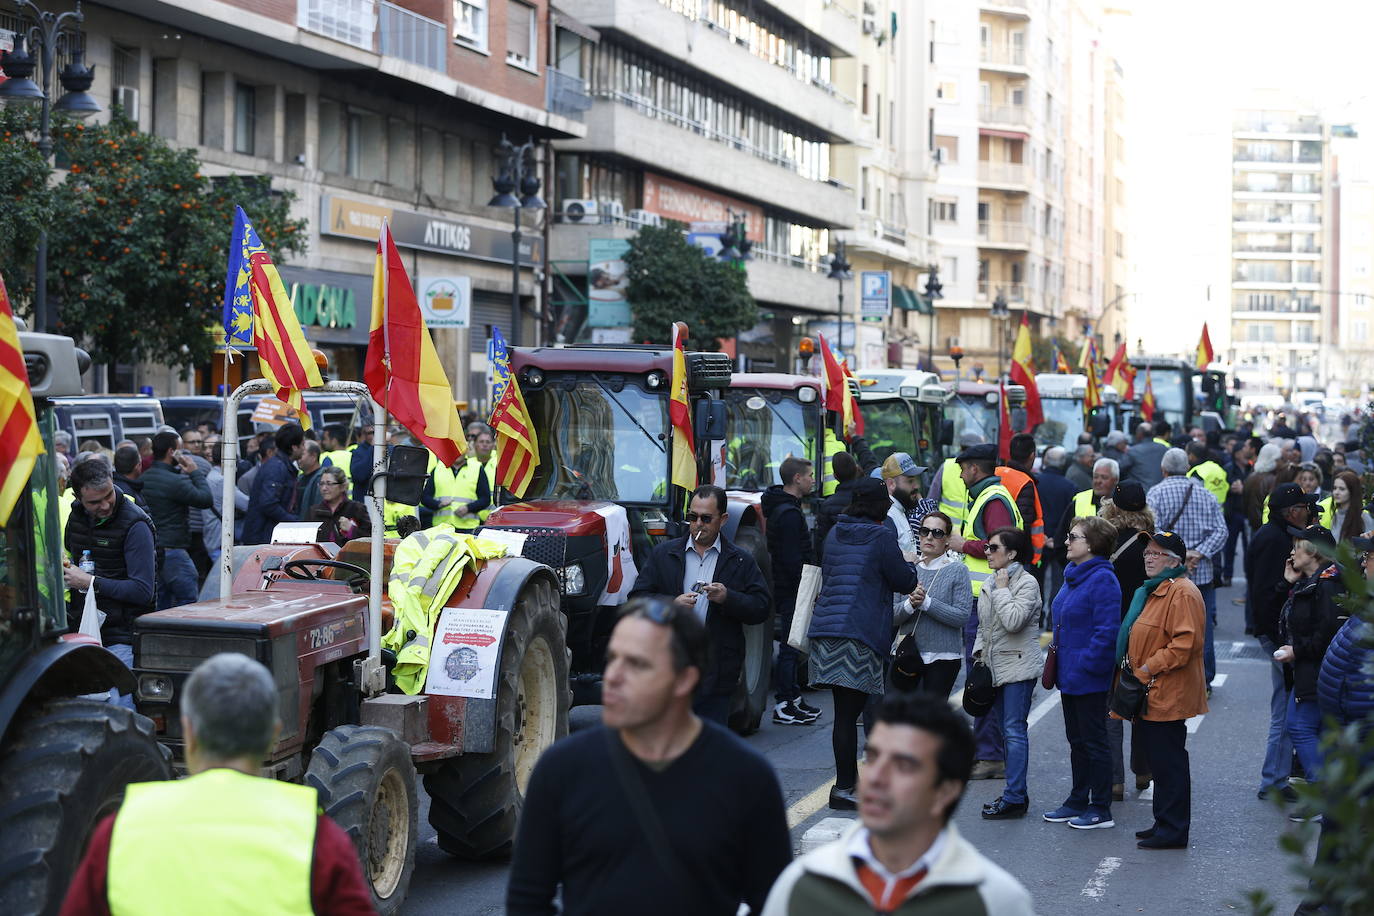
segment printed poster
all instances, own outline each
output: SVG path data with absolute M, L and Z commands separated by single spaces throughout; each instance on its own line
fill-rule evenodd
M 632 553 L 630 529 L 626 512 L 622 506 L 612 504 L 597 507 L 595 511 L 605 519 L 608 567 L 607 585 L 597 603 L 602 606 L 617 606 L 625 602 L 637 578 L 637 570 Z
M 508 611 L 475 608 L 448 607 L 443 609 L 435 633 L 426 680 L 425 692 L 429 694 L 485 699 L 494 698 L 497 687 L 496 681 Z

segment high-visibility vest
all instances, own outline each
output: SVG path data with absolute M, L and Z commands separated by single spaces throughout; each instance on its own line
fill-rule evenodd
M 961 526 L 967 514 L 968 504 L 968 490 L 960 475 L 960 469 L 954 458 L 946 458 L 942 466 L 941 473 L 941 495 L 939 509 L 951 518 L 953 526 Z
M 1188 476 L 1199 478 L 1219 504 L 1223 505 L 1229 492 L 1229 483 L 1225 470 L 1214 461 L 1209 460 L 1200 463 L 1188 471 Z
M 966 540 L 979 540 L 985 538 L 989 532 L 984 531 L 981 535 L 977 532 L 979 521 L 986 505 L 994 499 L 1002 499 L 1008 507 L 1015 526 L 1023 528 L 1023 521 L 1012 496 L 1006 488 L 998 482 L 990 485 L 978 493 L 974 499 L 963 522 L 961 534 Z M 992 577 L 991 565 L 985 560 L 963 552 L 960 557 L 969 572 L 974 599 L 979 597 L 983 581 Z
M 1043 549 L 1046 539 L 1042 506 L 1037 487 L 1034 491 L 1034 509 L 1035 515 L 1028 531 L 1034 551 L 1034 564 L 1041 563 Z M 1024 472 L 1008 466 L 1000 466 L 995 469 L 997 474 L 1015 502 L 1026 485 L 1032 482 L 1032 478 Z
M 474 458 L 468 460 L 456 470 L 442 467 L 434 469 L 434 494 L 436 498 L 447 497 L 469 502 L 477 498 L 478 483 L 480 475 L 487 473 L 485 467 Z M 478 527 L 490 513 L 490 508 L 475 515 L 457 516 L 454 505 L 442 505 L 435 514 L 434 525 L 445 524 L 460 530 L 469 530 Z
M 397 660 L 393 672 L 396 685 L 405 693 L 414 695 L 422 691 L 431 655 L 432 637 L 442 608 L 468 566 L 505 553 L 505 545 L 458 532 L 446 525 L 417 532 L 404 539 L 396 548 L 388 584 L 388 596 L 392 602 L 395 614 L 393 628 L 380 639 L 382 646 L 396 652 Z
M 129 784 L 115 820 L 107 859 L 106 898 L 112 916 L 159 913 L 238 914 L 258 913 L 313 914 L 311 879 L 319 799 L 314 788 L 250 775 L 226 768 L 215 768 L 180 780 Z
M 825 428 L 824 433 L 824 454 L 822 472 L 822 496 L 832 495 L 838 489 L 838 482 L 834 474 L 832 460 L 835 454 L 846 451 L 845 443 L 830 428 Z
M 1092 517 L 1098 515 L 1098 506 L 1094 504 L 1095 492 L 1090 488 L 1076 494 L 1072 502 L 1073 518 L 1086 517 Z
M 1171 448 L 1174 446 L 1169 441 L 1159 437 L 1154 437 L 1153 440 L 1156 443 L 1163 445 L 1167 448 Z
M 351 474 L 350 470 L 352 454 L 351 450 L 341 449 L 324 452 L 321 456 L 322 465 L 326 459 L 330 461 L 331 465 L 340 469 L 344 473 L 346 484 L 351 485 Z
M 1334 524 L 1335 512 L 1334 500 L 1333 496 L 1329 495 L 1316 503 L 1319 513 L 1317 523 L 1330 530 Z M 1262 510 L 1262 523 L 1267 523 L 1269 519 L 1269 495 L 1266 495 Z

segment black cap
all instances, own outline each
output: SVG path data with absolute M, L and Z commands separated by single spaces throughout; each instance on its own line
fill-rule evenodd
M 1118 484 L 1113 492 L 1112 499 L 1113 504 L 1123 510 L 1130 511 L 1143 511 L 1146 507 L 1145 490 L 1141 484 L 1135 481 L 1125 481 Z
M 1165 550 L 1177 556 L 1181 559 L 1187 555 L 1187 549 L 1183 540 L 1178 534 L 1170 531 L 1155 532 L 1151 537 L 1153 542 Z
M 1305 528 L 1300 528 L 1293 526 L 1288 526 L 1286 530 L 1288 534 L 1296 539 L 1300 539 L 1330 548 L 1335 548 L 1335 541 L 1331 531 L 1320 525 L 1313 525 Z
M 1299 485 L 1295 483 L 1284 483 L 1276 487 L 1271 494 L 1269 501 L 1271 513 L 1281 511 L 1295 506 L 1304 504 L 1315 505 L 1318 501 L 1317 495 L 1304 493 Z
M 865 496 L 872 496 L 880 493 L 886 497 L 888 493 L 887 486 L 883 480 L 871 476 L 857 478 L 852 486 L 851 495 L 856 499 Z
M 997 461 L 997 446 L 990 443 L 985 443 L 967 447 L 955 457 L 956 464 L 969 460 L 976 460 Z

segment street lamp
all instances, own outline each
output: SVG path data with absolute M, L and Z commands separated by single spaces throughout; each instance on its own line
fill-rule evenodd
M 57 14 L 42 10 L 31 0 L 14 0 L 21 26 L 14 37 L 14 50 L 0 54 L 0 65 L 8 79 L 0 84 L 0 102 L 7 104 L 40 105 L 38 148 L 46 163 L 52 156 L 51 111 L 55 110 L 76 118 L 87 118 L 101 109 L 88 92 L 93 82 L 93 69 L 84 66 L 81 35 L 75 28 L 65 35 L 62 29 L 84 21 L 78 0 L 75 10 Z M 47 299 L 47 261 L 48 235 L 45 227 L 39 233 L 35 265 L 34 330 L 41 333 L 48 330 Z M 70 59 L 58 78 L 55 74 L 57 53 L 66 50 Z M 66 91 L 54 105 L 49 99 L 57 78 Z M 39 57 L 37 63 L 26 48 L 26 43 L 38 49 Z M 39 70 L 40 85 L 32 79 L 35 69 Z
M 938 267 L 932 265 L 929 270 L 924 290 L 930 310 L 930 327 L 928 345 L 928 365 L 931 372 L 936 372 L 933 357 L 936 325 L 935 301 L 942 298 L 942 285 L 938 278 Z M 957 360 L 956 362 L 956 378 L 957 376 Z
M 1010 315 L 1007 301 L 1000 286 L 991 305 L 991 317 L 999 323 L 998 333 L 998 379 L 1002 379 L 1003 371 L 1003 359 L 1005 340 L 1005 322 L 1009 319 Z
M 513 212 L 512 285 L 510 345 L 519 345 L 522 313 L 519 294 L 521 223 L 522 209 L 544 210 L 547 204 L 538 196 L 541 184 L 535 170 L 533 155 L 536 145 L 532 137 L 517 147 L 503 135 L 498 148 L 498 154 L 504 157 L 500 170 L 492 180 L 495 194 L 487 206 L 511 208 Z M 521 196 L 514 194 L 518 190 Z
M 851 266 L 845 256 L 845 244 L 844 240 L 837 240 L 835 251 L 831 258 L 828 279 L 838 280 L 837 329 L 837 350 L 843 351 L 844 295 L 844 282 L 853 278 Z M 855 344 L 857 348 L 857 338 Z

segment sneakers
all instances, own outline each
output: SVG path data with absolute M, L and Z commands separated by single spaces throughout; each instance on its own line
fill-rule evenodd
M 1308 823 L 1321 821 L 1321 814 L 1304 805 L 1303 807 L 1294 808 L 1288 815 L 1288 821 L 1295 823 Z
M 833 810 L 845 810 L 852 811 L 857 810 L 858 804 L 857 796 L 854 788 L 831 787 L 829 794 L 828 807 Z
M 774 723 L 785 725 L 812 725 L 818 716 L 806 714 L 794 701 L 789 700 L 775 705 L 772 717 Z
M 1115 826 L 1114 821 L 1109 813 L 1095 812 L 1087 812 L 1069 820 L 1068 824 L 1071 828 L 1084 830 L 1102 828 L 1111 828 Z
M 1083 815 L 1085 812 L 1065 806 L 1062 806 L 1054 810 L 1043 814 L 1043 819 L 1048 822 L 1055 823 L 1065 823 Z
M 999 797 L 994 802 L 982 806 L 981 815 L 983 819 L 1004 819 L 1021 818 L 1025 816 L 1028 810 L 1028 802 L 1016 803 L 1009 802 L 1003 797 Z
M 793 701 L 795 706 L 802 712 L 814 719 L 820 717 L 822 710 L 818 707 L 813 706 L 807 703 L 800 696 Z
M 1277 790 L 1285 802 L 1290 803 L 1296 803 L 1298 800 L 1298 795 L 1295 789 L 1291 786 L 1287 785 L 1280 787 L 1268 787 L 1258 790 L 1257 794 L 1257 798 L 1261 800 L 1265 800 L 1269 797 L 1270 793 Z
M 996 779 L 1004 779 L 1006 774 L 1004 761 L 995 761 L 977 760 L 974 765 L 969 776 L 969 780 Z

